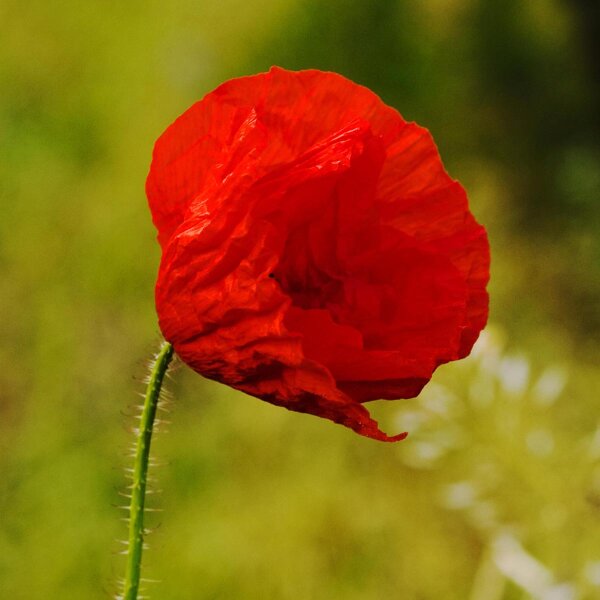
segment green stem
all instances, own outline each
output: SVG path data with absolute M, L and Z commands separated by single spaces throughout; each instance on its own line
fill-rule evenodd
M 140 422 L 136 447 L 130 503 L 128 553 L 123 600 L 137 600 L 139 588 L 144 535 L 144 526 L 143 521 L 150 448 L 153 430 L 162 383 L 173 355 L 173 348 L 171 344 L 164 341 L 152 367 L 145 397 Z

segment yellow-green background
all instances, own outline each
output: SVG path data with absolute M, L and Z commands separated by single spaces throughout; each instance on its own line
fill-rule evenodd
M 164 493 L 150 502 L 165 509 L 149 518 L 160 529 L 150 537 L 144 570 L 152 599 L 348 600 L 391 598 L 418 600 L 600 599 L 600 436 L 598 432 L 600 309 L 600 71 L 593 57 L 598 45 L 598 5 L 590 0 L 340 0 L 76 1 L 0 0 L 0 599 L 13 600 L 107 598 L 118 589 L 125 529 L 118 510 L 130 421 L 120 413 L 139 398 L 146 359 L 159 344 L 152 290 L 159 254 L 143 192 L 153 141 L 175 116 L 226 78 L 265 70 L 271 65 L 332 69 L 370 87 L 409 118 L 431 128 L 448 168 L 469 190 L 473 211 L 489 230 L 493 253 L 491 328 L 472 359 L 442 367 L 422 397 L 374 408 L 387 431 L 411 430 L 408 440 L 396 445 L 379 444 L 325 421 L 279 409 L 211 383 L 181 367 L 170 386 L 175 398 L 169 433 L 158 435 L 154 456 L 169 463 L 154 472 Z

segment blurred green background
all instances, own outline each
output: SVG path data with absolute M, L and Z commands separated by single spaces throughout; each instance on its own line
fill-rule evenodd
M 165 600 L 218 599 L 302 600 L 396 598 L 411 600 L 600 599 L 600 372 L 600 66 L 600 4 L 593 0 L 338 0 L 79 1 L 0 0 L 0 91 L 0 598 L 14 600 L 108 598 L 118 589 L 125 529 L 119 509 L 130 421 L 123 415 L 141 392 L 146 359 L 159 346 L 152 288 L 160 254 L 143 193 L 153 141 L 178 114 L 226 78 L 267 70 L 269 66 L 330 68 L 370 87 L 408 118 L 431 128 L 450 173 L 466 185 L 474 213 L 489 229 L 493 255 L 491 325 L 470 359 L 442 367 L 420 398 L 374 407 L 386 431 L 411 430 L 407 442 L 380 445 L 320 419 L 287 412 L 205 381 L 181 366 L 171 386 L 175 401 L 170 432 L 158 435 L 153 455 L 169 464 L 154 471 L 163 494 L 149 500 L 165 512 L 150 514 L 151 525 L 162 525 L 150 538 L 144 572 L 151 597 Z

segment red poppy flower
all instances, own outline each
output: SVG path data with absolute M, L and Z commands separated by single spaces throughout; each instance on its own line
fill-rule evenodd
M 267 73 L 227 81 L 180 116 L 156 142 L 146 191 L 163 253 L 156 288 L 156 302 L 161 330 L 182 360 L 199 373 L 279 406 L 328 418 L 376 440 L 401 440 L 406 434 L 389 437 L 381 431 L 362 403 L 372 400 L 415 397 L 439 365 L 468 355 L 488 316 L 489 251 L 486 233 L 469 212 L 465 190 L 445 172 L 430 132 L 405 120 L 370 91 L 336 74 L 312 70 L 293 72 L 274 67 Z

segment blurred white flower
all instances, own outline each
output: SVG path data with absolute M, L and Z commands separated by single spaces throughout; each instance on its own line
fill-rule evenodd
M 569 583 L 564 583 L 553 586 L 548 589 L 540 596 L 540 600 L 574 600 L 577 598 L 575 586 Z
M 406 465 L 413 468 L 422 469 L 433 468 L 438 460 L 446 453 L 446 449 L 436 443 L 427 441 L 418 441 L 410 445 L 404 445 L 403 459 Z
M 554 366 L 545 369 L 537 381 L 532 390 L 534 400 L 541 406 L 550 406 L 560 397 L 567 383 L 567 374 L 566 370 L 560 367 Z
M 474 483 L 469 481 L 464 481 L 462 482 L 458 482 L 445 486 L 442 491 L 441 501 L 444 507 L 453 510 L 460 510 L 468 508 L 472 506 L 476 500 L 478 495 L 478 491 Z
M 459 398 L 448 388 L 438 383 L 430 383 L 425 389 L 422 398 L 424 408 L 429 411 L 443 417 L 447 417 L 460 406 Z
M 498 357 L 502 352 L 503 344 L 501 340 L 504 336 L 494 325 L 489 324 L 484 331 L 482 331 L 471 352 L 471 356 L 477 359 L 484 357 Z
M 530 365 L 528 360 L 523 356 L 507 356 L 501 360 L 496 373 L 499 381 L 505 392 L 512 395 L 519 395 L 524 393 L 527 387 L 529 381 Z
M 408 431 L 413 435 L 421 429 L 426 420 L 426 415 L 422 412 L 414 410 L 413 411 L 405 410 L 407 411 L 402 411 L 397 414 L 395 420 L 396 426 L 399 430 Z
M 540 598 L 546 589 L 552 585 L 552 573 L 536 559 L 524 550 L 518 540 L 506 532 L 498 536 L 492 543 L 494 561 L 499 570 L 508 578 L 535 598 Z
M 586 579 L 593 585 L 600 588 L 600 560 L 596 560 L 587 562 L 584 568 L 584 574 Z

